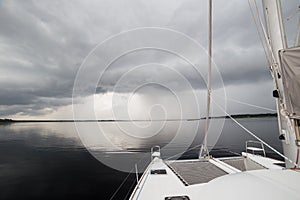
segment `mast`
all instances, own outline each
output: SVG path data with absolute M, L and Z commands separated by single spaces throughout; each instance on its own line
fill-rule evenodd
M 272 56 L 271 66 L 271 71 L 273 79 L 274 87 L 273 96 L 276 97 L 276 101 L 280 138 L 282 141 L 284 153 L 287 157 L 291 159 L 294 163 L 298 164 L 299 156 L 299 151 L 296 140 L 297 138 L 294 127 L 295 125 L 295 121 L 289 118 L 286 111 L 286 103 L 287 101 L 283 85 L 282 72 L 280 64 L 279 54 L 279 50 L 285 49 L 287 48 L 285 35 L 281 11 L 281 4 L 280 0 L 263 0 L 263 7 L 268 37 L 267 45 L 269 46 L 270 53 Z M 286 165 L 289 169 L 296 166 L 290 162 L 286 160 Z
M 205 131 L 204 142 L 201 148 L 200 154 L 199 157 L 205 156 L 209 156 L 208 143 L 208 132 L 210 119 L 209 118 L 210 114 L 211 94 L 211 75 L 212 55 L 212 0 L 209 0 L 209 4 L 208 21 L 209 19 L 208 28 L 208 65 L 207 84 L 207 105 L 206 116 Z

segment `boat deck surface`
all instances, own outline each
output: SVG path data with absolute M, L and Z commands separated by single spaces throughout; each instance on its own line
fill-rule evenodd
M 271 200 L 290 199 L 297 200 L 300 189 L 299 187 L 300 173 L 290 170 L 284 170 L 284 168 L 277 165 L 280 161 L 260 156 L 244 153 L 239 157 L 231 157 L 215 159 L 211 157 L 203 159 L 165 161 L 157 157 L 153 159 L 140 179 L 129 200 L 178 199 L 187 199 L 192 200 L 201 198 L 206 199 L 239 199 L 242 195 L 244 200 L 257 199 L 273 199 Z M 232 194 L 232 188 L 241 188 L 237 191 Z M 244 195 L 249 192 L 249 188 L 254 192 L 250 195 Z M 258 193 L 263 189 L 265 193 Z M 287 189 L 290 192 L 286 193 Z

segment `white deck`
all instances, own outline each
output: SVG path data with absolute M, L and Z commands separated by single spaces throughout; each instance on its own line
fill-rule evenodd
M 172 194 L 184 194 L 185 190 L 185 186 L 182 182 L 171 170 L 161 159 L 157 158 L 155 158 L 151 163 L 148 168 L 145 172 L 142 179 L 139 182 L 138 186 L 135 190 L 132 197 L 129 199 L 165 199 L 161 197 L 163 197 Z M 167 173 L 166 175 L 154 175 L 150 174 L 150 169 L 164 169 L 168 172 Z
M 264 167 L 268 169 L 282 169 L 284 168 L 278 165 L 275 164 L 284 164 L 284 162 L 276 160 L 266 157 L 258 156 L 259 155 L 254 155 L 250 153 L 244 153 L 243 151 L 242 155 L 245 157 L 249 158 L 255 162 L 258 163 Z
M 220 168 L 225 168 L 222 170 L 229 170 L 227 175 L 220 176 L 206 183 L 196 184 L 186 186 L 162 159 L 156 158 L 152 161 L 129 199 L 136 200 L 163 200 L 167 197 L 176 196 L 188 196 L 190 200 L 197 199 L 246 199 L 265 199 L 280 200 L 284 199 L 299 200 L 300 188 L 300 173 L 292 170 L 286 170 L 279 166 L 271 164 L 277 162 L 275 160 L 259 156 L 252 155 L 254 159 L 258 162 L 262 161 L 264 165 L 270 167 L 268 169 L 248 171 L 242 172 L 229 166 L 218 159 L 209 159 L 209 162 Z M 154 169 L 165 169 L 168 174 L 153 174 L 149 173 Z M 174 161 L 183 163 L 187 161 Z M 193 160 L 196 162 L 199 160 Z

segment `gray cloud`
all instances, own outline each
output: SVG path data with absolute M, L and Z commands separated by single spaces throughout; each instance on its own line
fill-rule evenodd
M 110 36 L 126 30 L 138 27 L 149 27 L 153 26 L 173 29 L 184 33 L 196 40 L 205 47 L 207 46 L 207 3 L 203 1 L 192 0 L 184 1 L 175 0 L 159 1 L 111 1 L 107 0 L 97 1 L 39 1 L 12 1 L 0 1 L 0 106 L 0 117 L 20 113 L 31 115 L 43 115 L 60 107 L 71 104 L 73 84 L 78 69 L 85 57 L 94 46 Z M 214 61 L 220 70 L 226 86 L 235 85 L 246 85 L 250 83 L 265 82 L 266 87 L 270 87 L 271 80 L 268 69 L 255 27 L 251 17 L 247 2 L 238 0 L 226 1 L 214 1 Z M 111 90 L 120 77 L 134 66 L 150 62 L 162 63 L 169 65 L 189 80 L 193 88 L 205 88 L 204 80 L 188 64 L 181 60 L 165 53 L 149 51 L 130 55 L 116 63 L 108 70 L 98 86 L 96 92 L 103 93 Z M 133 87 L 142 83 L 145 79 L 155 81 L 159 79 L 169 84 L 178 84 L 178 89 L 185 90 L 178 83 L 178 77 L 169 73 L 161 74 L 156 67 L 144 74 L 138 74 L 122 85 L 123 89 L 118 90 L 124 92 L 129 87 Z M 297 1 L 290 1 L 290 4 L 284 5 L 285 11 L 283 15 L 287 16 L 292 10 Z M 294 18 L 287 25 L 289 32 L 288 38 L 293 38 L 292 25 Z M 182 45 L 182 49 L 189 49 Z M 289 39 L 290 44 L 293 39 Z

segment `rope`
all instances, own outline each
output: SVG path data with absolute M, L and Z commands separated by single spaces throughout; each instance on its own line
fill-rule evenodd
M 136 199 L 139 199 L 139 197 L 143 188 L 144 188 L 144 186 L 148 178 L 150 173 L 148 172 L 146 175 L 145 179 L 140 189 Z
M 270 111 L 276 112 L 276 110 L 272 109 L 259 106 L 253 104 L 245 103 L 247 102 L 242 102 L 238 100 L 230 98 L 226 98 L 220 95 L 213 94 L 215 95 L 231 101 L 242 104 L 250 106 L 257 108 L 258 108 Z M 193 147 L 181 152 L 167 158 L 165 159 L 168 160 L 169 160 L 180 155 L 182 155 L 182 154 L 197 148 L 201 146 L 203 144 L 198 144 L 200 145 L 197 145 Z M 233 153 L 232 151 L 231 153 Z
M 256 139 L 273 151 L 283 158 L 287 160 L 294 165 L 298 166 L 299 167 L 296 163 L 289 158 L 284 155 L 271 146 L 260 138 L 253 133 L 241 124 L 236 120 L 228 113 L 218 104 L 212 99 L 212 102 L 216 104 L 226 115 L 238 125 L 244 130 Z
M 134 168 L 134 166 L 123 181 L 119 186 L 112 196 L 111 196 L 110 200 L 112 200 L 118 192 L 122 186 L 123 186 L 125 182 L 131 174 L 133 172 Z
M 127 200 L 128 195 L 129 195 L 132 190 L 132 189 L 135 184 L 135 180 L 131 185 L 125 197 L 124 196 L 124 200 L 126 199 Z
M 111 196 L 110 200 L 112 200 L 124 184 L 125 182 L 129 177 L 135 168 L 135 166 L 131 168 L 131 170 L 120 185 L 119 186 L 112 196 Z M 142 160 L 147 156 L 145 155 L 141 158 L 140 158 L 136 164 L 141 162 L 141 160 Z M 131 186 L 126 196 L 127 198 L 128 193 L 131 191 L 132 187 L 133 186 Z M 134 185 L 135 181 L 134 181 L 132 185 Z
M 234 99 L 226 97 L 219 95 L 213 94 L 215 95 L 225 99 L 228 100 L 238 103 L 249 106 L 262 109 L 265 110 L 274 112 L 278 112 L 276 110 L 260 106 L 244 102 Z

